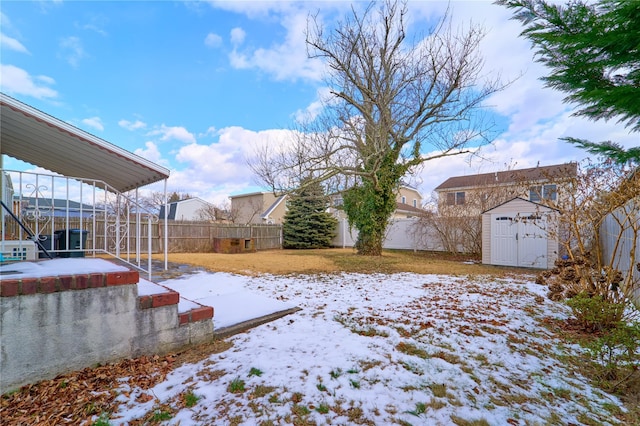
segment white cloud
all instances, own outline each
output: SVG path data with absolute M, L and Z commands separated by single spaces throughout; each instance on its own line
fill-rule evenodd
M 80 23 L 76 22 L 75 27 L 83 30 L 90 31 L 94 32 L 103 36 L 108 36 L 108 32 L 103 28 L 108 24 L 109 20 L 106 15 L 98 14 L 93 14 L 87 18 L 88 22 L 84 23 Z
M 209 33 L 205 38 L 204 42 L 206 46 L 210 47 L 211 48 L 216 48 L 221 46 L 222 44 L 222 37 L 214 33 Z
M 246 33 L 242 28 L 236 27 L 231 30 L 230 34 L 230 38 L 232 45 L 237 46 L 241 45 L 244 41 L 246 36 Z
M 98 130 L 103 131 L 104 127 L 102 123 L 100 118 L 96 116 L 88 118 L 82 120 L 82 124 L 83 123 L 88 126 Z
M 0 45 L 5 48 L 19 52 L 28 54 L 30 53 L 26 47 L 22 43 L 16 39 L 8 36 L 0 32 Z
M 52 85 L 55 81 L 51 78 L 46 76 L 39 76 L 33 77 L 24 70 L 15 66 L 0 64 L 0 79 L 2 82 L 2 90 L 9 94 L 27 95 L 39 99 L 56 98 L 58 95 L 57 91 L 44 85 Z M 43 85 L 38 83 L 45 83 Z
M 151 141 L 147 141 L 145 144 L 145 149 L 136 149 L 133 153 L 144 158 L 154 163 L 162 165 L 166 167 L 168 166 L 168 161 L 162 158 L 162 155 L 158 148 L 158 147 L 155 143 Z
M 72 36 L 64 38 L 60 41 L 61 56 L 74 68 L 78 67 L 80 60 L 87 56 L 82 45 L 81 40 L 77 37 Z
M 103 36 L 107 36 L 108 34 L 107 32 L 98 26 L 94 24 L 85 24 L 80 26 L 83 30 L 87 30 L 95 32 Z
M 293 115 L 295 121 L 299 123 L 303 123 L 306 121 L 312 121 L 316 119 L 319 114 L 320 114 L 327 103 L 331 101 L 331 97 L 330 88 L 326 87 L 322 87 L 317 90 L 317 96 L 315 100 L 311 103 L 303 110 L 297 110 Z
M 218 132 L 216 128 L 214 126 L 210 126 L 204 133 L 201 133 L 197 136 L 202 137 L 209 137 L 216 136 Z
M 290 137 L 291 132 L 287 130 L 275 129 L 256 132 L 238 127 L 221 128 L 217 133 L 218 141 L 207 145 L 195 143 L 183 146 L 178 151 L 175 158 L 181 165 L 172 171 L 169 181 L 170 187 L 217 203 L 223 201 L 232 193 L 237 193 L 255 189 L 254 177 L 246 161 L 252 156 L 256 147 L 266 144 L 278 144 L 285 143 Z
M 160 135 L 160 140 L 164 141 L 173 140 L 177 140 L 182 142 L 191 144 L 196 142 L 195 136 L 185 128 L 180 126 L 167 126 L 162 124 L 159 128 L 155 129 L 147 134 L 149 136 L 155 136 Z
M 139 120 L 137 120 L 134 122 L 122 119 L 118 123 L 119 126 L 131 131 L 137 130 L 146 128 L 146 123 L 143 122 Z
M 55 84 L 55 80 L 52 78 L 47 76 L 41 75 L 37 76 L 35 76 L 35 79 L 45 84 L 51 85 Z
M 307 23 L 307 12 L 300 12 L 296 14 L 284 16 L 281 24 L 287 31 L 285 38 L 280 44 L 276 44 L 268 48 L 249 49 L 242 51 L 235 49 L 230 56 L 231 65 L 240 69 L 255 68 L 270 74 L 277 80 L 295 80 L 299 78 L 303 78 L 315 81 L 321 78 L 323 66 L 318 59 L 309 59 L 307 55 L 307 48 L 304 35 Z

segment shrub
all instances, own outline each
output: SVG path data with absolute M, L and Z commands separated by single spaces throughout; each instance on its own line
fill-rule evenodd
M 631 379 L 634 375 L 639 373 L 640 357 L 640 324 L 628 324 L 621 322 L 614 327 L 597 338 L 587 346 L 592 357 L 597 363 L 598 378 L 604 382 L 615 382 L 608 388 L 613 392 L 625 382 Z
M 567 305 L 571 308 L 572 312 L 582 327 L 586 330 L 607 330 L 617 326 L 624 316 L 626 303 L 604 299 L 601 295 L 597 295 L 591 296 L 584 292 L 582 292 L 567 300 Z

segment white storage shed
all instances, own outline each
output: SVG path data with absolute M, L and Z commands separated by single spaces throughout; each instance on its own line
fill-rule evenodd
M 559 252 L 559 246 L 556 229 L 558 213 L 555 209 L 517 197 L 482 213 L 482 263 L 495 265 L 525 267 L 545 269 L 552 268 Z

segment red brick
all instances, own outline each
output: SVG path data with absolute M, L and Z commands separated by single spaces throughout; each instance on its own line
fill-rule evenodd
M 88 287 L 91 288 L 97 288 L 104 287 L 105 285 L 105 274 L 99 273 L 92 273 L 94 274 L 89 274 L 88 279 Z
M 186 313 L 180 313 L 179 316 L 179 325 L 183 325 L 189 323 L 190 321 L 190 313 L 188 312 L 184 312 Z
M 76 275 L 75 278 L 75 284 L 73 288 L 77 290 L 86 289 L 88 288 L 88 275 Z
M 62 276 L 58 276 L 58 286 L 60 291 L 67 291 L 73 289 L 74 283 L 74 277 L 71 275 L 66 275 Z
M 140 309 L 148 309 L 152 307 L 153 305 L 153 300 L 152 296 L 146 295 L 144 296 L 140 296 L 139 299 Z
M 213 314 L 214 312 L 212 307 L 204 306 L 200 308 L 191 309 L 191 321 L 194 322 L 202 320 L 209 319 L 213 318 Z
M 109 286 L 135 284 L 139 282 L 139 273 L 136 271 L 129 271 L 125 272 L 120 272 L 108 273 L 106 279 L 106 285 Z
M 37 293 L 37 281 L 39 281 L 35 278 L 29 278 L 27 279 L 23 279 L 21 283 L 21 287 L 20 294 L 26 295 L 35 294 Z
M 166 293 L 158 294 L 153 295 L 153 308 L 162 306 L 178 304 L 179 302 L 179 293 L 175 292 L 170 292 Z
M 39 283 L 38 289 L 39 293 L 52 293 L 57 291 L 56 286 L 56 278 L 54 277 L 42 277 L 44 278 L 40 278 Z
M 15 279 L 9 279 L 5 280 L 0 280 L 0 297 L 10 297 L 17 296 L 19 291 L 19 280 Z

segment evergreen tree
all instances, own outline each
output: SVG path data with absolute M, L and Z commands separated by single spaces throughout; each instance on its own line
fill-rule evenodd
M 307 185 L 303 184 L 300 189 L 292 194 L 287 203 L 288 210 L 284 217 L 283 230 L 283 248 L 301 249 L 322 248 L 329 247 L 331 242 L 335 235 L 337 220 L 327 211 L 328 201 L 321 184 L 315 182 Z
M 640 130 L 640 0 L 600 0 L 594 3 L 582 0 L 570 1 L 565 5 L 550 3 L 544 0 L 497 0 L 496 3 L 515 10 L 514 19 L 520 20 L 525 27 L 521 35 L 530 40 L 536 49 L 537 60 L 550 68 L 550 73 L 543 78 L 547 86 L 566 93 L 565 101 L 578 104 L 576 114 L 596 121 L 614 119 L 625 124 L 633 133 Z M 617 143 L 609 141 L 596 143 L 574 138 L 563 139 L 594 154 L 600 154 L 622 164 L 629 162 L 640 163 L 640 151 L 637 147 L 626 150 Z

